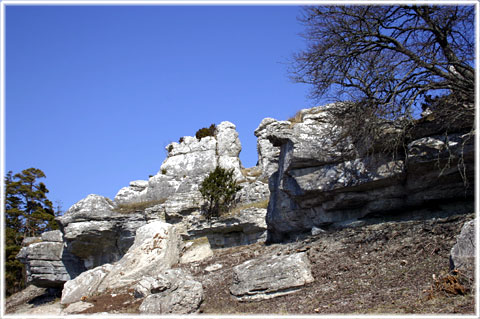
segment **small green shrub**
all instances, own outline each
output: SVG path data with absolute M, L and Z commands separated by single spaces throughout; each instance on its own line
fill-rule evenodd
M 182 143 L 184 141 L 184 137 L 180 137 L 179 142 L 177 143 Z
M 233 207 L 236 193 L 241 189 L 241 186 L 237 185 L 233 175 L 234 169 L 227 170 L 219 166 L 205 178 L 202 183 L 199 190 L 203 198 L 206 202 L 203 212 L 207 220 L 209 220 L 213 217 L 218 217 Z
M 168 151 L 169 153 L 172 152 L 173 148 L 173 146 L 171 143 L 168 147 Z
M 161 172 L 163 175 L 166 175 L 167 171 L 164 167 L 163 169 L 162 167 Z
M 209 128 L 202 128 L 197 131 L 195 135 L 198 140 L 200 140 L 204 137 L 211 136 L 215 136 L 216 130 L 216 126 L 215 124 L 211 124 Z

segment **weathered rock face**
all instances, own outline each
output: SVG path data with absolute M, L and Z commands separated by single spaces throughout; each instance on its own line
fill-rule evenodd
M 254 133 L 257 139 L 258 165 L 262 172 L 260 178 L 261 179 L 269 178 L 272 174 L 278 170 L 278 160 L 280 153 L 280 147 L 273 145 L 267 137 L 267 132 L 287 126 L 288 124 L 283 122 L 279 122 L 271 118 L 264 118 L 257 128 Z
M 250 260 L 233 268 L 234 272 L 234 282 L 230 288 L 230 292 L 241 301 L 268 299 L 296 292 L 306 284 L 314 281 L 311 271 L 310 263 L 305 253 L 292 254 L 294 255 L 266 257 Z
M 465 275 L 474 280 L 475 268 L 476 249 L 475 230 L 475 226 L 476 220 L 472 220 L 465 223 L 462 228 L 461 232 L 457 238 L 457 242 L 452 248 L 450 256 L 450 268 L 459 270 L 461 272 Z
M 198 186 L 206 175 L 213 171 L 218 166 L 234 170 L 234 176 L 240 180 L 243 176 L 241 172 L 242 166 L 239 158 L 239 154 L 241 150 L 241 145 L 235 125 L 227 121 L 218 124 L 215 136 L 208 136 L 199 140 L 195 137 L 185 136 L 180 143 L 173 142 L 166 146 L 168 155 L 162 165 L 158 174 L 152 177 L 147 181 L 136 181 L 131 183 L 129 187 L 122 188 L 117 194 L 115 198 L 115 203 L 151 201 L 166 199 L 174 194 L 185 193 L 198 190 Z
M 21 249 L 16 258 L 26 265 L 27 283 L 32 284 L 38 287 L 49 288 L 55 288 L 62 287 L 64 282 L 77 275 L 84 269 L 78 266 L 73 258 L 67 258 L 66 253 L 64 257 L 64 249 L 62 239 L 62 233 L 57 230 L 43 233 L 41 237 L 27 246 Z M 71 267 L 67 269 L 66 265 Z M 68 261 L 64 264 L 64 260 Z
M 97 291 L 98 287 L 105 277 L 111 270 L 113 266 L 110 264 L 106 264 L 84 272 L 75 278 L 66 282 L 63 289 L 62 293 L 61 304 L 69 304 L 74 303 L 80 301 L 85 297 L 90 297 L 94 295 Z
M 187 241 L 184 246 L 183 253 L 180 259 L 180 263 L 188 263 L 200 261 L 213 255 L 210 244 L 207 237 L 201 237 L 194 240 Z
M 251 244 L 260 241 L 266 240 L 266 227 L 265 219 L 266 209 L 258 208 L 248 208 L 240 211 L 236 215 L 208 221 L 199 219 L 192 221 L 187 230 L 187 234 L 183 234 L 185 239 L 192 239 L 206 236 L 212 248 L 221 248 Z
M 140 312 L 146 314 L 186 314 L 196 312 L 200 305 L 204 297 L 202 284 L 194 279 L 189 273 L 181 269 L 169 269 L 160 274 L 154 281 L 143 283 L 141 290 L 148 294 L 140 306 Z
M 181 249 L 181 238 L 177 233 L 174 226 L 160 221 L 156 221 L 145 225 L 139 228 L 136 234 L 135 241 L 128 251 L 119 261 L 115 263 L 111 269 L 99 285 L 97 290 L 101 292 L 107 289 L 120 289 L 126 287 L 139 280 L 143 277 L 151 275 L 158 271 L 170 268 L 174 264 L 178 263 Z
M 89 195 L 88 197 L 80 201 L 74 205 L 62 216 L 57 218 L 63 232 L 66 245 L 66 251 L 82 260 L 84 264 L 85 269 L 91 269 L 100 265 L 117 261 L 123 256 L 132 244 L 134 239 L 136 230 L 151 220 L 162 217 L 161 215 L 147 214 L 143 212 L 120 213 L 116 212 L 113 203 L 108 199 L 102 196 L 96 195 Z
M 342 128 L 334 125 L 331 110 L 344 105 L 339 103 L 302 111 L 303 122 L 293 124 L 289 122 L 270 122 L 263 133 L 271 141 L 272 145 L 280 148 L 280 153 L 277 172 L 272 175 L 269 181 L 271 195 L 267 214 L 268 234 L 268 242 L 278 242 L 302 234 L 310 233 L 313 227 L 321 227 L 365 217 L 425 208 L 432 205 L 459 203 L 455 209 L 467 212 L 473 209 L 473 188 L 466 189 L 457 165 L 461 156 L 463 157 L 466 178 L 473 186 L 473 138 L 465 133 L 453 133 L 447 136 L 443 135 L 421 136 L 408 144 L 406 157 L 398 155 L 395 159 L 381 153 L 375 153 L 363 156 L 343 133 Z
M 118 261 L 112 264 L 106 264 L 84 272 L 76 278 L 65 283 L 61 301 L 62 304 L 69 304 L 82 300 L 82 297 L 89 297 L 107 290 L 107 289 L 115 292 L 123 292 L 129 289 L 133 289 L 139 283 L 144 286 L 154 280 L 159 272 L 170 268 L 179 261 L 181 241 L 173 226 L 169 224 L 159 221 L 155 221 L 139 228 L 136 234 L 135 241 L 126 254 Z

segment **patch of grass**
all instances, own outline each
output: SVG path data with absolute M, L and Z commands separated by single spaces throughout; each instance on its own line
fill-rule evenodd
M 253 177 L 257 177 L 261 175 L 262 173 L 262 171 L 255 166 L 254 167 L 246 168 L 241 169 L 241 174 L 242 172 L 243 176 Z
M 166 200 L 166 198 L 163 198 L 165 199 L 147 201 L 132 203 L 125 203 L 119 204 L 115 206 L 114 211 L 118 213 L 126 214 L 145 210 L 145 209 L 159 204 L 163 204 Z
M 234 208 L 229 211 L 223 216 L 228 217 L 229 217 L 237 215 L 240 211 L 250 208 L 261 208 L 265 209 L 268 207 L 269 199 L 267 199 L 257 202 L 250 203 L 234 207 Z
M 302 110 L 299 110 L 294 116 L 289 118 L 289 119 L 287 120 L 291 122 L 291 126 L 295 125 L 294 124 L 303 122 L 303 114 Z

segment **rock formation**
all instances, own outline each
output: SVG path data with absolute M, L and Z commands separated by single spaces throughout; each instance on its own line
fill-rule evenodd
M 151 210 L 147 210 L 139 212 L 121 213 L 116 210 L 114 203 L 107 198 L 97 195 L 90 195 L 73 205 L 63 216 L 56 218 L 64 235 L 64 240 L 66 244 L 66 251 L 82 260 L 85 269 L 90 269 L 107 263 L 111 263 L 120 259 L 127 251 L 132 244 L 135 237 L 136 230 L 149 221 L 154 220 L 161 219 L 161 214 L 156 213 Z
M 305 253 L 299 253 L 291 255 L 267 257 L 249 260 L 244 263 L 234 267 L 234 281 L 229 291 L 238 299 L 242 301 L 268 299 L 296 292 L 304 285 L 314 281 L 310 268 L 310 263 Z
M 189 273 L 179 269 L 171 269 L 171 266 L 178 263 L 180 256 L 180 249 L 181 241 L 179 236 L 172 225 L 159 221 L 155 221 L 140 227 L 137 232 L 134 243 L 123 257 L 118 261 L 112 264 L 105 264 L 85 272 L 76 278 L 66 282 L 62 295 L 61 303 L 66 305 L 76 303 L 94 295 L 104 293 L 124 293 L 133 290 L 135 298 L 144 298 L 143 302 L 140 308 L 140 312 L 151 313 L 190 313 L 196 310 L 203 299 L 203 291 L 201 283 L 194 280 Z
M 391 215 L 411 218 L 469 212 L 473 211 L 473 188 L 464 185 L 473 185 L 474 138 L 466 130 L 452 130 L 445 136 L 430 123 L 419 121 L 417 128 L 405 142 L 405 152 L 393 157 L 376 149 L 365 153 L 333 118 L 335 111 L 345 105 L 338 103 L 300 111 L 295 121 L 279 121 L 269 118 L 263 120 L 255 131 L 259 159 L 257 166 L 246 169 L 242 167 L 239 157 L 241 146 L 235 127 L 231 122 L 220 122 L 214 135 L 199 139 L 187 136 L 167 146 L 168 155 L 157 174 L 146 180 L 133 181 L 119 191 L 113 200 L 97 195 L 90 195 L 76 203 L 62 216 L 57 218 L 61 230 L 42 234 L 42 238 L 27 238 L 17 258 L 27 265 L 27 281 L 41 287 L 63 288 L 61 304 L 71 306 L 67 312 L 74 313 L 93 306 L 82 301 L 97 294 L 122 292 L 143 300 L 139 310 L 144 313 L 195 313 L 203 299 L 202 283 L 195 281 L 185 268 L 212 256 L 215 249 L 266 241 L 281 242 L 305 236 L 322 236 L 327 228 L 331 230 L 366 225 L 368 220 L 385 220 Z M 288 254 L 251 259 L 233 268 L 234 278 L 230 293 L 239 301 L 266 299 L 295 292 L 313 280 L 307 255 L 303 253 Z M 202 214 L 203 201 L 199 188 L 202 181 L 217 165 L 233 169 L 237 181 L 242 187 L 236 196 L 237 207 L 221 218 L 206 220 Z M 469 244 L 474 227 L 470 224 L 465 226 L 452 253 L 452 267 L 469 269 L 474 255 Z M 385 122 L 378 140 L 388 140 L 388 136 L 396 132 L 395 123 Z M 205 269 L 206 273 L 220 271 L 222 265 L 216 264 Z M 173 268 L 180 262 L 182 269 Z
M 456 244 L 452 247 L 450 257 L 450 266 L 451 270 L 455 269 L 459 271 L 464 275 L 473 280 L 475 273 L 476 244 L 475 235 L 475 219 L 465 223 L 462 229 L 460 234 L 458 235 Z
M 28 245 L 23 247 L 18 254 L 17 258 L 26 265 L 27 282 L 39 287 L 48 288 L 55 288 L 62 287 L 64 282 L 80 274 L 84 269 L 74 257 L 64 253 L 64 246 L 62 238 L 62 234 L 59 230 L 42 233 L 41 237 L 31 238 L 23 243 Z
M 343 128 L 336 125 L 331 111 L 343 106 L 342 102 L 302 111 L 302 122 L 294 123 L 283 121 L 275 123 L 270 121 L 263 134 L 280 150 L 278 169 L 270 178 L 270 186 L 271 195 L 267 214 L 268 242 L 278 242 L 304 234 L 310 233 L 313 227 L 324 227 L 332 224 L 406 211 L 425 215 L 425 210 L 431 209 L 439 213 L 468 212 L 473 210 L 473 187 L 466 188 L 464 182 L 468 182 L 473 186 L 473 138 L 467 132 L 453 132 L 447 136 L 441 135 L 434 131 L 424 131 L 424 136 L 417 136 L 413 141 L 407 141 L 405 157 L 400 152 L 396 158 L 381 152 L 362 155 L 344 132 Z M 385 126 L 385 132 L 395 130 L 394 124 Z M 462 174 L 457 165 L 461 160 L 464 164 Z

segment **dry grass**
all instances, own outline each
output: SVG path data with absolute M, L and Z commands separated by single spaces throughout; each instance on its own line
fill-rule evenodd
M 295 125 L 294 124 L 303 122 L 303 114 L 302 110 L 299 110 L 294 116 L 289 118 L 289 119 L 287 120 L 291 122 L 291 126 Z
M 114 209 L 115 212 L 125 214 L 141 211 L 145 210 L 145 209 L 159 204 L 163 204 L 167 199 L 165 197 L 164 199 L 147 201 L 133 203 L 129 203 L 117 204 Z
M 257 177 L 261 175 L 262 173 L 262 171 L 255 166 L 253 167 L 247 168 L 243 168 L 241 171 L 241 172 L 244 176 L 253 177 Z
M 265 199 L 265 200 L 257 202 L 249 203 L 242 205 L 237 206 L 230 210 L 225 214 L 221 217 L 231 217 L 236 215 L 242 211 L 243 210 L 250 208 L 264 208 L 266 209 L 268 207 L 269 199 Z

